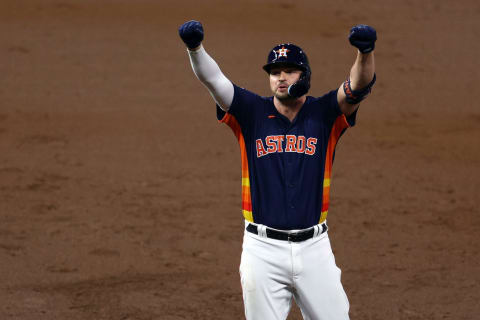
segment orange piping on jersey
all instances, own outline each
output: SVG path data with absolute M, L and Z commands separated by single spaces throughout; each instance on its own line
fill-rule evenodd
M 242 175 L 242 210 L 244 218 L 248 221 L 254 222 L 253 218 L 250 185 L 248 162 L 244 138 L 239 124 L 233 115 L 226 113 L 224 117 L 219 121 L 226 124 L 230 127 L 237 138 L 239 143 L 241 153 Z
M 343 114 L 337 118 L 333 126 L 330 134 L 326 152 L 325 165 L 323 187 L 323 197 L 321 213 L 319 223 L 323 223 L 326 219 L 328 213 L 329 203 L 330 188 L 331 178 L 331 173 L 333 162 L 333 156 L 335 149 L 337 143 L 343 130 L 349 126 L 345 116 Z

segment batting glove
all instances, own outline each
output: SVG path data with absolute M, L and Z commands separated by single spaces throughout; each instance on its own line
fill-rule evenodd
M 204 36 L 204 32 L 201 22 L 194 20 L 186 22 L 179 27 L 179 34 L 182 39 L 189 49 L 193 49 L 199 46 L 203 40 Z
M 351 44 L 355 47 L 362 53 L 368 53 L 374 50 L 375 46 L 375 42 L 377 39 L 376 31 L 373 27 L 366 25 L 361 24 L 355 26 L 351 28 L 350 33 L 348 38 Z

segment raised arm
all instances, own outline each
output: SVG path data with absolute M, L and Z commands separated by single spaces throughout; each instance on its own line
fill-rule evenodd
M 210 57 L 203 47 L 202 43 L 204 36 L 204 31 L 201 23 L 192 19 L 191 21 L 186 22 L 179 27 L 179 34 L 186 45 L 193 71 L 197 77 L 207 88 L 215 101 L 224 111 L 228 111 L 233 100 L 234 92 L 234 88 L 232 82 L 226 78 L 215 61 Z
M 371 89 L 376 80 L 375 71 L 374 55 L 373 51 L 375 47 L 375 42 L 377 38 L 375 29 L 366 25 L 357 25 L 351 29 L 349 37 L 350 43 L 358 49 L 357 57 L 350 71 L 350 76 L 340 87 L 337 93 L 337 98 L 341 111 L 347 116 L 353 113 L 358 107 L 361 101 L 366 98 L 371 91 Z

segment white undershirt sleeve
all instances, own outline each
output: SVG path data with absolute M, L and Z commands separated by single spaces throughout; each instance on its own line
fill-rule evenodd
M 187 50 L 189 55 L 193 71 L 197 77 L 207 88 L 215 101 L 223 111 L 228 111 L 232 103 L 234 94 L 234 88 L 232 82 L 226 78 L 215 61 L 211 58 L 202 46 L 196 51 Z

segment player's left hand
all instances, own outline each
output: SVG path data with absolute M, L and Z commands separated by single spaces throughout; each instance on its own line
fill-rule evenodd
M 362 53 L 368 53 L 374 50 L 375 46 L 375 42 L 377 39 L 376 31 L 373 27 L 366 25 L 361 24 L 355 26 L 351 28 L 350 33 L 348 38 L 351 44 L 357 48 Z

